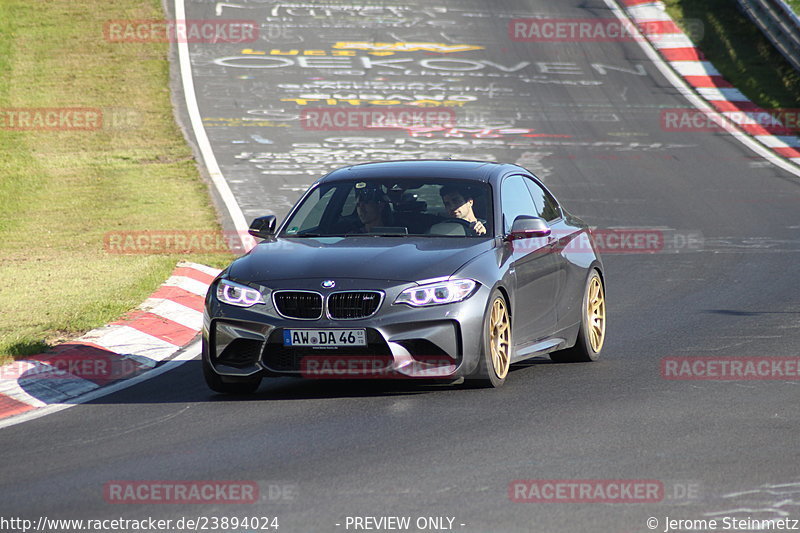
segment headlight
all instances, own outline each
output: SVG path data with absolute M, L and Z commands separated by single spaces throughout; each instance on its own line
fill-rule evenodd
M 247 286 L 223 279 L 218 284 L 216 290 L 216 295 L 219 301 L 228 304 L 241 307 L 250 307 L 256 304 L 264 304 L 265 302 L 261 293 L 257 290 Z
M 406 304 L 414 307 L 431 306 L 452 303 L 461 301 L 472 295 L 477 284 L 475 281 L 468 279 L 457 279 L 439 282 L 426 284 L 404 290 L 395 301 L 396 304 Z

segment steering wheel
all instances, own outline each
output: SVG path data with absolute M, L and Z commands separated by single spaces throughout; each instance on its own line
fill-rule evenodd
M 475 233 L 473 227 L 473 223 L 462 219 L 453 217 L 454 218 L 446 218 L 438 223 L 457 223 L 463 226 L 465 230 L 465 236 L 474 235 Z

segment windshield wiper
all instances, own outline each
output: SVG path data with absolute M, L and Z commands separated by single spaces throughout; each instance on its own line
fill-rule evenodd
M 301 233 L 303 234 L 286 235 L 285 238 L 301 238 L 310 237 L 314 238 L 325 237 L 343 237 L 347 235 L 343 234 L 332 234 L 310 233 Z
M 410 234 L 398 233 L 349 233 L 342 236 L 347 237 L 408 237 Z

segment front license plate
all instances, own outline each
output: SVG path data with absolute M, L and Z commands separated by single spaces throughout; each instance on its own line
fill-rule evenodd
M 301 329 L 303 330 L 291 329 L 286 329 L 284 332 L 284 346 L 366 346 L 366 330 L 362 329 L 317 330 Z

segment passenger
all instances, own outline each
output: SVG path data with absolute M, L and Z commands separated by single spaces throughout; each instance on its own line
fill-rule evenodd
M 471 195 L 453 186 L 445 185 L 440 190 L 440 195 L 445 208 L 452 218 L 460 219 L 469 222 L 472 235 L 482 235 L 486 234 L 486 221 L 477 218 L 473 211 L 474 199 Z

